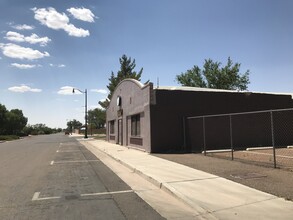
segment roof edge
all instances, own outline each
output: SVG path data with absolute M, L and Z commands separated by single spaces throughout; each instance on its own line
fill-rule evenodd
M 119 82 L 112 94 L 112 95 L 116 93 L 116 91 L 122 83 L 126 82 L 127 81 L 131 82 L 137 85 L 141 90 L 149 86 L 151 86 L 152 89 L 153 87 L 153 83 L 149 82 L 147 84 L 143 84 L 139 81 L 135 79 L 130 78 L 126 78 Z M 107 110 L 109 107 L 109 106 L 105 109 Z M 112 101 L 110 100 L 109 100 L 110 102 Z
M 246 91 L 230 90 L 218 89 L 206 88 L 196 87 L 178 86 L 161 86 L 153 89 L 156 90 L 160 90 L 179 91 L 185 91 L 196 92 L 194 91 L 201 92 L 212 92 L 235 93 L 254 94 L 262 94 L 279 95 L 290 95 L 293 99 L 293 93 L 271 92 L 266 92 L 250 91 L 244 90 Z
M 147 85 L 149 84 L 143 85 L 145 84 L 143 84 L 139 81 L 135 79 L 129 78 L 125 78 L 127 79 L 124 79 L 121 81 L 119 83 L 116 87 L 113 93 L 115 93 L 116 90 L 120 85 L 121 84 L 126 81 L 130 81 L 134 83 L 139 87 L 142 88 L 146 86 Z

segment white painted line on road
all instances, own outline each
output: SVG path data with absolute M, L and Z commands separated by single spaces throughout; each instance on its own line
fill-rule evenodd
M 33 196 L 32 201 L 34 201 L 38 199 L 40 194 L 40 192 L 35 192 Z
M 54 163 L 54 161 L 51 161 L 50 165 L 53 165 Z
M 93 162 L 97 162 L 101 160 L 78 160 L 76 161 L 53 161 L 52 160 L 51 165 L 56 164 L 61 164 L 76 163 L 84 163 Z
M 134 192 L 134 190 L 125 190 L 123 191 L 118 191 L 110 192 L 94 193 L 85 194 L 81 194 L 81 197 L 90 196 L 94 196 L 105 195 L 120 194 Z
M 106 192 L 99 193 L 95 193 L 83 194 L 80 195 L 81 197 L 94 196 L 108 195 L 119 194 L 130 193 L 135 191 L 133 190 L 125 190 L 123 191 Z M 62 198 L 60 196 L 50 197 L 44 197 L 40 198 L 40 194 L 42 193 L 39 192 L 35 192 L 33 196 L 32 201 L 36 201 L 53 200 Z
M 64 150 L 62 151 L 58 150 L 55 152 L 60 153 L 67 153 L 80 152 L 80 150 Z
M 32 201 L 37 201 L 48 200 L 59 199 L 62 197 L 49 197 L 39 198 L 40 194 L 40 192 L 35 192 L 33 196 Z

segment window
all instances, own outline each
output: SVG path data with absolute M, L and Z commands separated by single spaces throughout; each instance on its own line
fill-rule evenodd
M 140 136 L 140 114 L 135 115 L 131 116 L 131 136 Z
M 115 133 L 114 124 L 115 126 L 115 121 L 113 120 L 109 122 L 110 132 L 110 134 L 114 134 Z

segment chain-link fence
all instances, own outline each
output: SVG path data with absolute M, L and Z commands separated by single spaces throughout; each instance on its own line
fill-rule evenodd
M 290 146 L 293 145 L 293 109 L 283 109 L 279 110 L 261 111 L 229 114 L 213 115 L 194 117 L 187 117 L 185 121 L 185 138 L 184 142 L 191 152 L 201 152 L 206 155 L 227 158 L 235 159 L 243 161 L 276 167 L 293 169 L 293 148 Z

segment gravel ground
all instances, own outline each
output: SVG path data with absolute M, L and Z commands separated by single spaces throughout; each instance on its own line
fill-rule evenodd
M 250 164 L 245 163 L 238 161 L 234 161 L 212 157 L 201 155 L 203 154 L 152 154 L 152 155 L 188 166 L 206 172 L 222 177 L 259 190 L 265 192 L 293 201 L 293 172 L 289 170 L 277 169 L 271 168 Z

